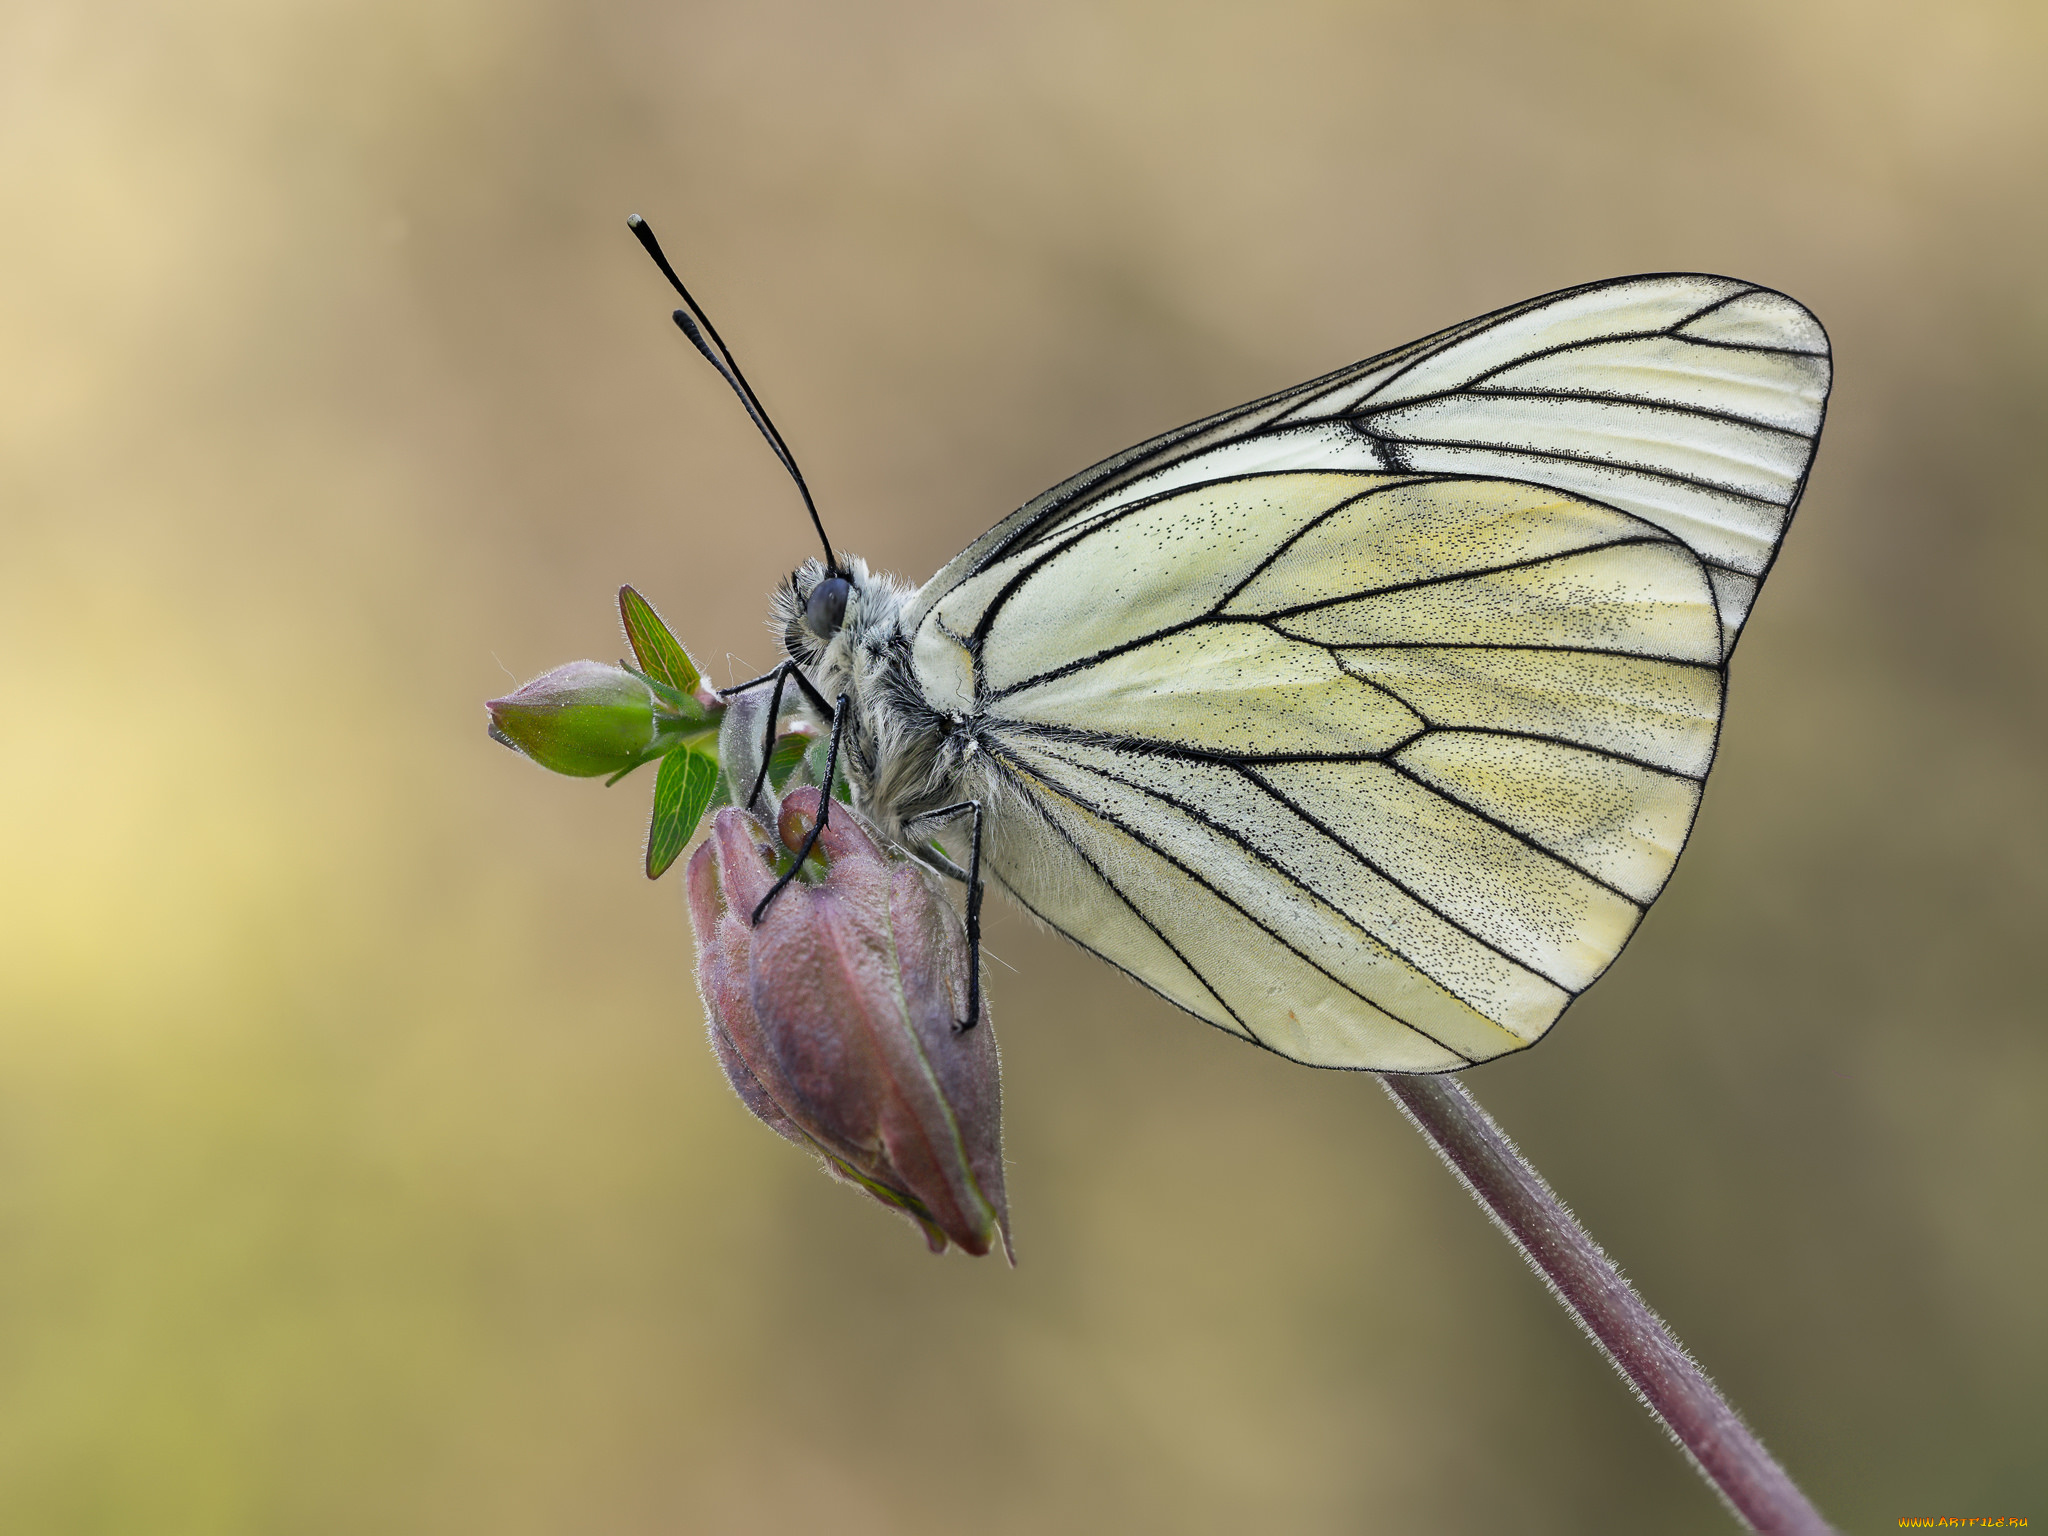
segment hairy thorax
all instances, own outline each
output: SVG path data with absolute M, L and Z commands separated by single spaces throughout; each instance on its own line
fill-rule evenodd
M 928 844 L 935 835 L 950 848 L 959 841 L 956 827 L 905 830 L 918 816 L 971 799 L 984 798 L 991 767 L 979 741 L 978 722 L 970 716 L 934 709 L 915 679 L 907 619 L 916 590 L 891 575 L 871 571 L 859 557 L 841 557 L 842 574 L 851 586 L 843 622 L 831 638 L 821 641 L 804 624 L 805 598 L 829 574 L 819 560 L 806 563 L 776 594 L 771 623 L 785 649 L 828 703 L 847 702 L 840 757 L 858 810 L 885 835 L 909 848 Z

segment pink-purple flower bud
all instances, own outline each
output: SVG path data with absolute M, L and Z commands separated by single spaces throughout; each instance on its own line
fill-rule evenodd
M 934 1252 L 951 1242 L 977 1256 L 1009 1238 L 1000 1137 L 999 1064 L 985 1000 L 975 1028 L 959 1029 L 968 1005 L 968 954 L 963 925 L 930 871 L 906 857 L 886 853 L 845 805 L 835 805 L 805 870 L 778 895 L 757 926 L 750 919 L 809 830 L 820 800 L 817 789 L 796 789 L 783 801 L 777 834 L 734 807 L 720 810 L 688 867 L 688 895 L 712 1046 L 747 1107 L 780 1134 L 821 1154 L 828 1168 L 917 1220 Z

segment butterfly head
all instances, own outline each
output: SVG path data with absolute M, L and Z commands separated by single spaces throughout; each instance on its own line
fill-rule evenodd
M 810 671 L 815 671 L 881 611 L 888 606 L 889 579 L 870 572 L 859 557 L 840 556 L 836 570 L 813 558 L 793 573 L 775 595 L 770 625 L 790 657 Z
M 827 642 L 841 629 L 851 590 L 851 583 L 845 576 L 828 574 L 814 584 L 805 599 L 802 620 L 803 627 L 812 638 L 820 643 Z

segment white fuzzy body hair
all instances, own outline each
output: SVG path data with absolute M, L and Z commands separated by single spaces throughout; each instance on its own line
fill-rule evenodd
M 770 625 L 787 653 L 827 701 L 848 700 L 840 760 L 859 812 L 884 835 L 918 857 L 934 838 L 951 852 L 964 869 L 971 822 L 966 816 L 906 833 L 906 825 L 922 814 L 967 801 L 980 801 L 984 810 L 985 844 L 1028 799 L 984 748 L 986 723 L 971 715 L 943 713 L 932 706 L 916 680 L 906 619 L 917 589 L 888 574 L 872 571 L 859 556 L 840 556 L 840 571 L 851 587 L 841 627 L 827 640 L 819 640 L 803 623 L 809 593 L 830 574 L 820 560 L 807 562 L 774 594 Z M 784 702 L 806 716 L 815 713 L 791 691 Z

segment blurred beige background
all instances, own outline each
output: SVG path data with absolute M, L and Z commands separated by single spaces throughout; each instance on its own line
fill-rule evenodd
M 2046 926 L 2048 13 L 2027 0 L 1741 3 L 822 4 L 13 0 L 0 15 L 0 787 L 0 1527 L 12 1532 L 1723 1532 L 1733 1525 L 1368 1080 L 1293 1067 L 1198 1026 L 1004 913 L 992 931 L 1021 1268 L 928 1257 L 915 1235 L 746 1118 L 703 1044 L 679 885 L 637 872 L 649 776 L 606 790 L 546 776 L 486 741 L 480 700 L 558 661 L 619 654 L 612 590 L 639 584 L 722 680 L 770 662 L 762 596 L 811 547 L 791 492 L 731 399 L 668 325 L 669 295 L 622 222 L 651 218 L 779 416 L 843 545 L 915 578 L 1045 484 L 1153 432 L 1541 290 L 1630 271 L 1699 267 L 1785 288 L 1831 327 L 1840 379 L 1812 487 L 1738 658 L 1721 759 L 1688 857 L 1628 954 L 1542 1047 L 1468 1078 L 1835 1519 L 1873 1532 L 1908 1514 L 2047 1515 Z

